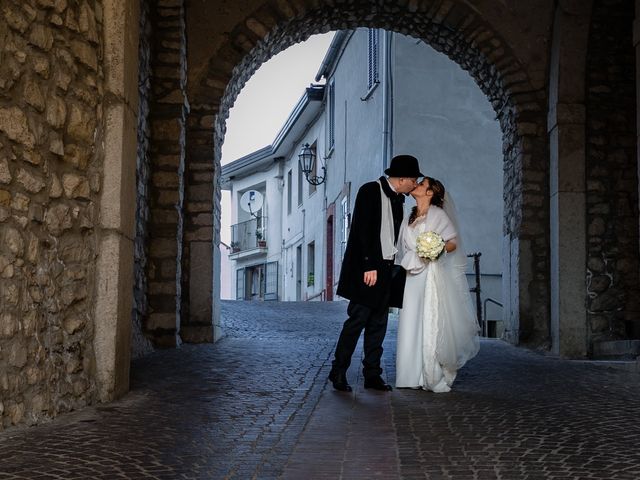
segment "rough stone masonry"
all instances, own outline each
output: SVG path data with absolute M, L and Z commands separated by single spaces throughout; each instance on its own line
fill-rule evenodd
M 101 120 L 102 74 L 100 66 L 101 4 L 95 0 L 5 0 L 0 5 L 0 339 L 0 428 L 23 422 L 28 424 L 88 404 L 94 395 L 92 340 L 92 299 L 95 294 L 94 275 L 96 244 L 97 196 L 101 187 Z

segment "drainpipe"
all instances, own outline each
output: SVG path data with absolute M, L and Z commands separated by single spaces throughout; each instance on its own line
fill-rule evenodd
M 302 209 L 302 233 L 301 246 L 302 244 L 301 253 L 302 259 L 300 260 L 301 268 L 300 275 L 301 273 L 301 278 L 295 280 L 300 282 L 300 290 L 301 296 L 300 300 L 308 300 L 307 295 L 306 288 L 306 283 L 304 279 L 308 268 L 308 258 L 306 258 L 306 237 L 305 239 L 306 231 L 306 209 Z M 303 259 L 307 259 L 307 262 L 304 262 Z
M 347 100 L 345 97 L 344 106 L 344 153 L 343 176 L 343 187 L 347 181 L 347 165 L 348 143 L 348 105 Z
M 392 81 L 391 50 L 392 32 L 382 31 L 383 40 L 382 45 L 382 63 L 383 67 L 382 76 L 382 143 L 382 156 L 383 170 L 389 166 L 392 149 L 393 106 L 392 105 L 393 100 Z
M 287 280 L 287 272 L 288 274 L 287 265 L 287 256 L 288 250 L 285 246 L 285 242 L 284 237 L 282 237 L 281 246 L 281 268 L 279 271 L 279 277 L 282 279 L 281 292 L 279 292 L 280 301 L 286 301 L 286 296 L 287 292 L 286 288 L 288 283 Z

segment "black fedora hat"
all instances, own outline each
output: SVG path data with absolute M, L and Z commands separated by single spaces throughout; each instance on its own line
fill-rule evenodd
M 408 155 L 397 155 L 392 158 L 390 167 L 383 172 L 390 177 L 406 177 L 411 178 L 424 177 L 424 175 L 420 172 L 418 160 L 414 156 Z

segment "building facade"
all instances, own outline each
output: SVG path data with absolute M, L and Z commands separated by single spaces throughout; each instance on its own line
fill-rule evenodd
M 394 154 L 409 153 L 419 158 L 422 171 L 442 181 L 456 200 L 468 251 L 480 254 L 480 280 L 482 297 L 501 302 L 502 242 L 502 168 L 500 128 L 490 104 L 470 76 L 447 58 L 420 41 L 400 34 L 376 29 L 361 28 L 353 31 L 337 33 L 323 61 L 315 80 L 325 82 L 306 91 L 272 145 L 223 166 L 223 186 L 232 192 L 232 279 L 238 300 L 333 300 L 349 229 L 351 210 L 359 186 L 380 176 Z M 324 181 L 317 186 L 306 180 L 298 154 L 306 144 L 316 155 L 315 170 L 307 176 L 321 176 Z M 251 212 L 246 203 L 252 194 L 263 199 L 259 212 Z M 476 278 L 470 261 L 470 285 L 475 287 Z M 407 213 L 415 202 L 408 196 L 406 203 Z

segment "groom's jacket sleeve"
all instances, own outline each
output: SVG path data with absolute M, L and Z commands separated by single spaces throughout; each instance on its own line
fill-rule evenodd
M 380 263 L 382 258 L 380 242 L 381 200 L 381 196 L 379 184 L 375 182 L 370 182 L 363 185 L 358 191 L 354 207 L 353 220 L 350 233 L 354 238 L 352 239 L 355 252 L 360 258 L 360 262 L 364 271 L 376 270 L 380 268 Z

